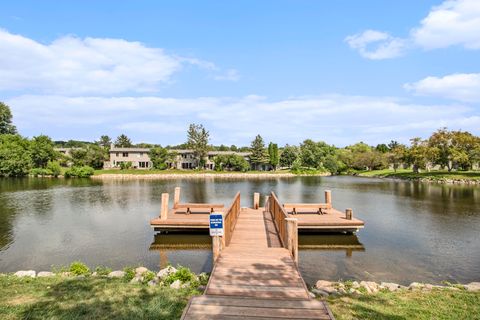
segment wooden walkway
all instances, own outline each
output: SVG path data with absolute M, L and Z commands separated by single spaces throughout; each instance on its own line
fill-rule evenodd
M 307 288 L 289 251 L 283 247 L 273 221 L 271 213 L 260 208 L 256 210 L 252 209 L 242 209 L 236 223 L 233 234 L 228 245 L 221 252 L 215 263 L 210 280 L 203 296 L 193 297 L 189 302 L 181 319 L 334 319 L 325 303 L 311 298 Z

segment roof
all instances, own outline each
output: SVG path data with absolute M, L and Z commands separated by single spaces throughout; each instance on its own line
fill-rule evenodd
M 109 152 L 111 153 L 122 152 L 138 152 L 147 153 L 151 150 L 148 148 L 138 148 L 135 147 L 131 148 L 111 148 Z M 210 151 L 209 150 L 208 155 L 212 156 L 219 155 L 228 155 L 233 154 L 243 156 L 249 156 L 251 152 L 246 152 L 224 151 Z M 168 152 L 171 153 L 186 154 L 190 154 L 194 152 L 193 150 L 189 149 L 169 149 Z

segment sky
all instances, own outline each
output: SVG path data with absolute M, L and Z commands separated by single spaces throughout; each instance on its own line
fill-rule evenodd
M 114 138 L 124 132 L 136 143 L 142 142 L 174 145 L 186 142 L 186 131 L 190 123 L 202 124 L 209 130 L 212 144 L 247 146 L 257 133 L 267 142 L 297 144 L 308 138 L 341 146 L 363 141 L 373 145 L 394 140 L 406 143 L 413 137 L 426 137 L 441 127 L 480 134 L 480 0 L 326 1 L 303 0 L 239 1 L 95 1 L 91 0 L 53 1 L 16 0 L 0 2 L 0 100 L 11 106 L 14 123 L 22 135 L 29 137 L 45 133 L 55 140 L 71 139 L 93 141 L 105 134 Z

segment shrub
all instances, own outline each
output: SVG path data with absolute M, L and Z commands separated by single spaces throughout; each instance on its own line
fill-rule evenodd
M 129 282 L 130 281 L 135 277 L 135 269 L 131 267 L 125 267 L 123 271 L 125 272 L 124 279 L 125 282 Z
M 132 166 L 132 162 L 128 161 L 126 162 L 121 162 L 120 165 L 120 169 L 122 170 L 126 170 L 131 168 Z
M 32 168 L 30 171 L 30 175 L 37 177 L 41 176 L 41 177 L 50 175 L 50 171 L 44 168 Z
M 176 272 L 169 275 L 164 279 L 164 283 L 168 285 L 172 284 L 174 281 L 179 280 L 183 283 L 187 283 L 188 282 L 193 286 L 198 286 L 198 283 L 197 276 L 187 268 L 185 267 L 179 266 Z
M 85 178 L 90 176 L 94 174 L 94 169 L 88 166 L 76 167 L 75 166 L 65 171 L 65 177 L 74 177 Z
M 97 266 L 95 269 L 96 274 L 102 276 L 107 276 L 111 271 L 112 273 L 112 269 L 104 266 Z
M 155 278 L 156 274 L 155 273 L 151 271 L 148 271 L 146 272 L 142 275 L 143 279 L 142 281 L 144 284 L 147 283 Z
M 46 168 L 49 172 L 49 174 L 55 177 L 58 177 L 61 173 L 61 167 L 59 163 L 60 162 L 54 161 L 49 161 Z
M 75 261 L 70 264 L 69 271 L 70 272 L 74 275 L 78 275 L 76 276 L 83 275 L 89 275 L 90 273 L 90 269 L 83 263 L 79 261 Z

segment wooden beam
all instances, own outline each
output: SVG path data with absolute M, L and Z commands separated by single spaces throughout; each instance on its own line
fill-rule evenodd
M 253 203 L 253 207 L 254 209 L 258 209 L 259 207 L 260 198 L 260 194 L 258 193 L 254 193 Z
M 174 201 L 173 208 L 177 208 L 177 206 L 180 202 L 180 197 L 181 189 L 180 187 L 176 187 L 175 189 L 174 196 Z
M 168 216 L 169 195 L 168 193 L 162 193 L 161 208 L 160 219 L 163 220 L 167 220 Z
M 346 216 L 347 221 L 348 220 L 352 220 L 353 216 L 353 210 L 351 208 L 347 208 L 345 212 Z
M 332 206 L 332 202 L 331 191 L 329 190 L 325 190 L 325 203 L 330 206 L 328 207 L 331 208 Z
M 285 219 L 287 226 L 287 248 L 291 254 L 295 263 L 298 264 L 298 220 L 294 218 L 287 218 Z

